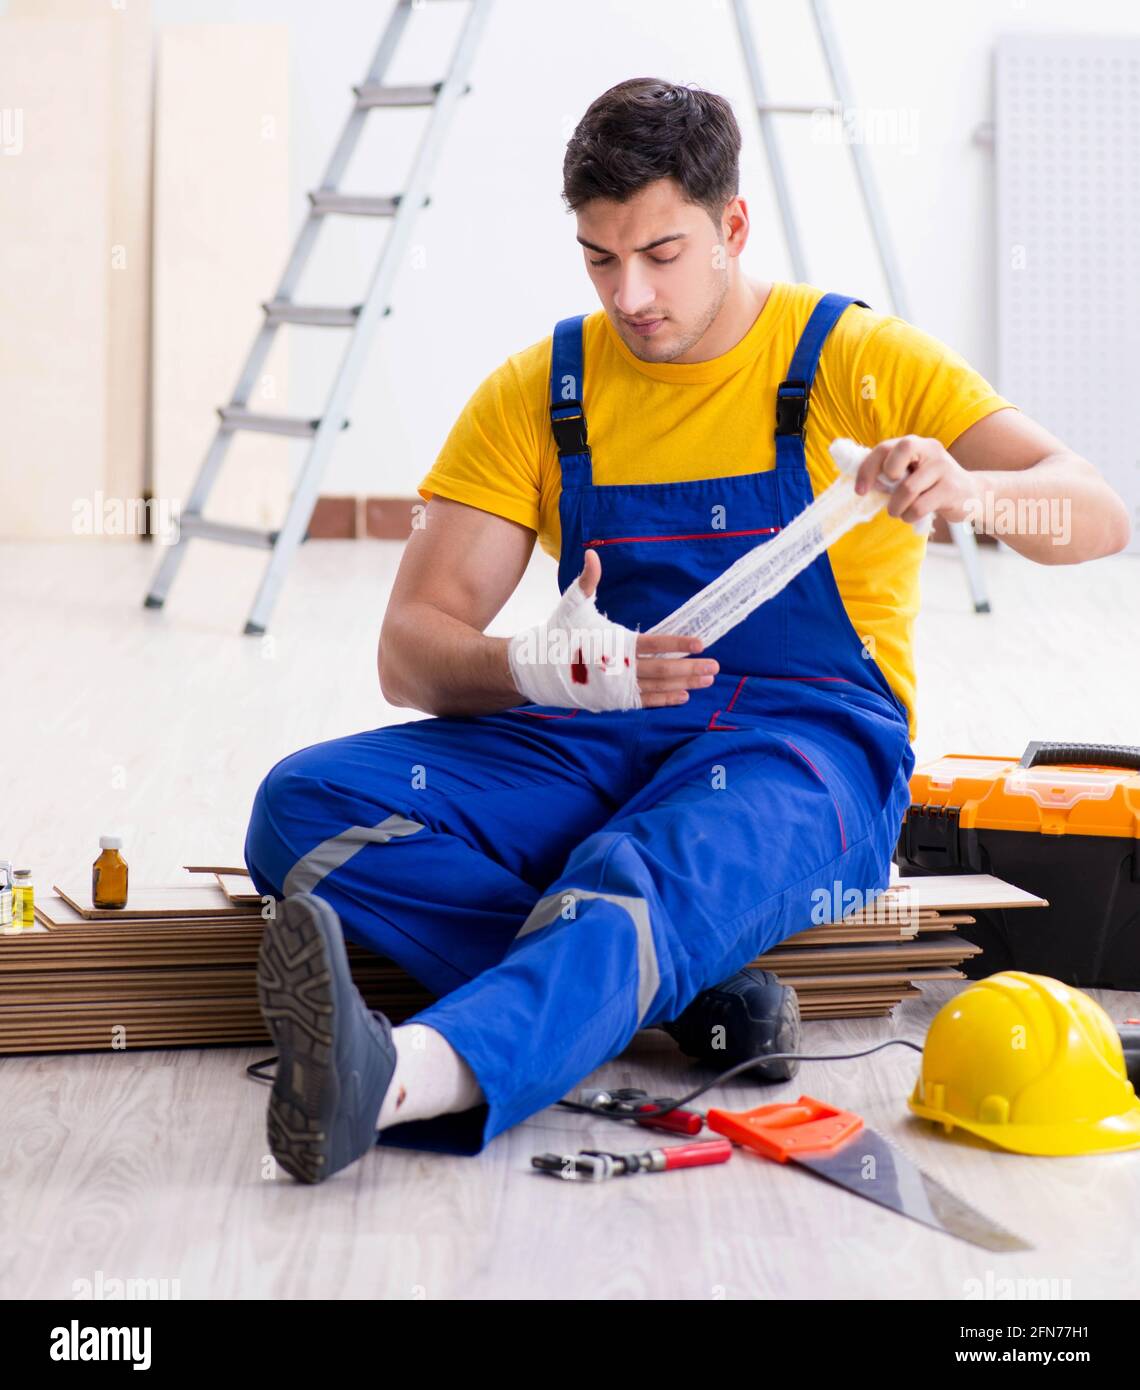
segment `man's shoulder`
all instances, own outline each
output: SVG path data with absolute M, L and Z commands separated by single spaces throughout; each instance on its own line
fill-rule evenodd
M 824 345 L 822 356 L 825 374 L 829 367 L 839 380 L 855 383 L 868 373 L 874 374 L 886 370 L 901 374 L 912 368 L 919 371 L 958 361 L 957 355 L 944 343 L 897 314 L 851 303 L 835 323 Z
M 838 318 L 829 334 L 827 342 L 834 347 L 849 350 L 858 350 L 887 323 L 904 323 L 891 313 L 885 313 L 858 303 L 851 303 Z M 812 307 L 823 295 L 824 291 L 818 291 Z
M 488 412 L 513 415 L 520 411 L 531 414 L 541 407 L 547 396 L 552 340 L 552 333 L 546 337 L 507 355 L 484 373 L 467 404 L 466 411 L 475 413 Z
M 545 403 L 549 398 L 554 329 L 553 324 L 550 332 L 523 348 L 511 353 L 491 372 L 490 377 L 502 387 L 517 392 L 528 404 Z M 592 312 L 564 317 L 582 317 L 583 355 L 589 359 L 603 344 L 605 310 L 599 309 Z
M 829 330 L 822 350 L 827 358 L 842 358 L 846 361 L 857 355 L 868 340 L 888 322 L 902 324 L 902 320 L 854 302 L 847 306 Z M 780 310 L 782 321 L 781 332 L 798 342 L 820 301 L 830 292 L 828 288 L 812 282 L 778 282 L 781 297 Z
M 499 378 L 504 384 L 509 383 L 528 400 L 545 397 L 548 388 L 553 340 L 553 328 L 545 336 L 510 354 L 492 371 L 491 376 Z
M 879 311 L 853 303 L 839 318 L 829 335 L 828 343 L 834 355 L 854 359 L 866 353 L 884 356 L 896 360 L 907 357 L 934 358 L 956 355 L 948 345 L 908 320 L 890 311 Z

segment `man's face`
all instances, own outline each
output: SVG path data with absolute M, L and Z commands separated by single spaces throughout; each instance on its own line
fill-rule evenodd
M 680 358 L 699 342 L 718 313 L 728 291 L 730 260 L 739 254 L 747 233 L 747 220 L 730 216 L 744 209 L 739 198 L 726 205 L 721 228 L 715 227 L 706 210 L 685 200 L 675 180 L 661 178 L 624 203 L 594 198 L 577 211 L 577 240 L 582 244 L 586 268 L 608 317 L 631 352 L 646 362 L 668 362 Z

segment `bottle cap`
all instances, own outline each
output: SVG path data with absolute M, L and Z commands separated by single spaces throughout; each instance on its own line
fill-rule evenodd
M 32 872 L 30 868 L 23 868 L 21 869 L 16 869 L 13 876 L 16 878 L 30 878 Z
M 121 849 L 123 841 L 122 837 L 114 835 L 105 835 L 100 837 L 99 842 L 100 847 L 106 849 Z

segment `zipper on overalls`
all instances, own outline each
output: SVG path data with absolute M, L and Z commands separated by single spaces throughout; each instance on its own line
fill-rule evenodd
M 766 527 L 743 530 L 667 535 L 632 536 L 609 538 L 600 538 L 581 542 L 584 549 L 605 545 L 659 541 L 675 541 L 716 539 L 746 536 L 776 534 L 781 527 Z

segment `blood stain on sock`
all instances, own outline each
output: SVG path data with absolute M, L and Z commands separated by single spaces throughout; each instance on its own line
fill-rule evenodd
M 589 678 L 587 669 L 583 659 L 581 647 L 577 651 L 575 660 L 572 664 L 571 669 L 571 675 L 573 683 L 582 684 L 587 684 Z

